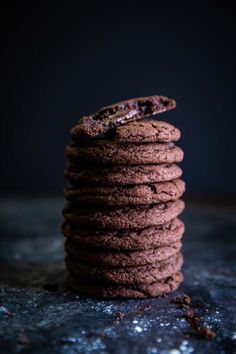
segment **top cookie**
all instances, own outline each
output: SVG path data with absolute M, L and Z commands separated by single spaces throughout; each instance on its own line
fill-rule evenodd
M 153 115 L 157 114 L 176 107 L 176 103 L 174 100 L 164 96 L 156 96 L 150 96 L 138 98 L 131 99 L 113 104 L 100 109 L 99 111 L 92 115 L 82 117 L 75 127 L 71 130 L 71 134 L 73 138 L 84 137 L 92 137 L 106 132 L 110 129 L 115 128 L 129 122 L 137 120 Z
M 121 126 L 117 127 L 115 132 L 114 139 L 119 142 L 125 143 L 127 142 L 135 143 L 160 142 L 165 142 L 178 141 L 181 135 L 180 131 L 175 127 L 167 122 L 159 121 L 152 119 L 145 119 L 147 120 L 142 120 L 131 122 Z

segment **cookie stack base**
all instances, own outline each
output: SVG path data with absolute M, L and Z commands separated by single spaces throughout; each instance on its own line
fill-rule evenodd
M 68 278 L 67 283 L 73 291 L 81 295 L 94 296 L 102 298 L 139 298 L 159 296 L 174 290 L 178 287 L 182 280 L 182 276 L 180 270 L 183 264 L 183 257 L 180 252 L 181 246 L 181 240 L 184 230 L 184 225 L 179 219 L 175 219 L 166 224 L 141 230 L 124 230 L 116 231 L 108 230 L 106 236 L 106 230 L 88 231 L 84 231 L 86 239 L 91 243 L 86 245 L 81 243 L 81 239 L 78 234 L 79 230 L 78 226 L 68 224 L 64 232 L 67 239 L 65 243 L 65 248 L 67 255 L 65 259 L 66 266 L 70 274 Z M 93 237 L 99 245 L 99 238 L 101 247 L 94 247 Z M 109 242 L 105 245 L 103 240 L 108 237 Z
M 67 280 L 67 284 L 69 288 L 78 294 L 84 296 L 91 296 L 99 298 L 109 298 L 107 299 L 116 298 L 143 298 L 156 297 L 167 294 L 177 289 L 183 280 L 183 275 L 181 272 L 177 272 L 177 273 L 165 279 L 146 285 L 142 284 L 130 287 L 131 286 L 119 285 L 114 285 L 103 283 L 97 283 L 87 282 L 79 280 L 71 275 L 68 276 Z

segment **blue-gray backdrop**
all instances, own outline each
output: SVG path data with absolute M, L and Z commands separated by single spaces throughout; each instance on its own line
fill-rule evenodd
M 235 170 L 235 65 L 236 61 L 235 16 L 233 1 L 220 2 L 214 1 L 195 2 L 187 1 L 101 1 L 51 1 L 39 2 L 9 1 L 1 11 L 1 51 L 0 61 L 2 101 L 0 108 L 1 116 L 1 191 L 9 193 L 34 193 L 61 192 L 63 185 L 63 171 L 65 164 L 64 148 L 69 139 L 69 130 L 82 115 L 94 112 L 97 108 L 126 98 L 154 94 L 167 95 L 176 99 L 178 104 L 177 110 L 164 114 L 159 118 L 175 123 L 182 131 L 181 145 L 185 151 L 183 166 L 189 192 L 194 194 L 223 195 L 236 195 Z

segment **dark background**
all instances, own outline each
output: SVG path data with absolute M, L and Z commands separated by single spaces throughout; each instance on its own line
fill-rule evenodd
M 35 2 L 30 3 L 8 1 L 1 10 L 1 99 L 1 191 L 7 193 L 61 193 L 63 186 L 63 171 L 66 161 L 64 154 L 65 146 L 69 139 L 69 130 L 82 115 L 92 113 L 100 107 L 126 98 L 155 94 L 161 94 L 176 98 L 178 108 L 159 117 L 175 124 L 182 130 L 181 145 L 185 151 L 185 159 L 182 165 L 189 193 L 194 195 L 223 196 L 236 196 L 235 172 L 235 64 L 236 60 L 235 35 L 235 15 L 233 2 L 206 1 L 202 2 L 180 1 L 170 2 L 134 1 L 120 2 L 94 1 Z

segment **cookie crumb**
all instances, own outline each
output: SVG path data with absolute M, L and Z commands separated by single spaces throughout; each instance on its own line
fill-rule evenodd
M 181 306 L 181 307 L 185 307 L 186 305 L 186 307 L 191 306 L 191 300 L 190 296 L 189 296 L 185 294 L 182 296 L 178 296 L 172 299 L 171 302 Z
M 30 340 L 29 339 L 25 334 L 21 333 L 18 338 L 17 342 L 22 345 L 26 345 L 30 344 Z
M 141 305 L 137 307 L 138 311 L 137 312 L 142 315 L 145 311 L 147 311 L 151 309 L 151 305 L 147 304 L 143 304 L 145 305 Z
M 209 328 L 207 327 L 203 327 L 201 330 L 201 332 L 206 339 L 211 340 L 216 336 L 216 333 Z
M 125 315 L 123 314 L 125 313 L 119 311 L 117 312 L 115 317 L 117 318 L 115 319 L 123 319 Z
M 212 340 L 216 335 L 216 333 L 209 328 L 207 327 L 202 327 L 201 324 L 201 320 L 196 316 L 194 312 L 188 311 L 189 312 L 185 313 L 185 317 L 187 321 L 193 329 L 194 329 L 206 339 L 208 340 Z
M 194 312 L 189 311 L 184 314 L 186 315 L 184 315 L 187 321 L 191 326 L 193 328 L 198 331 L 199 331 L 200 327 L 200 319 L 196 316 Z

